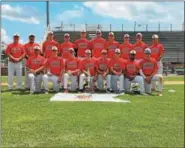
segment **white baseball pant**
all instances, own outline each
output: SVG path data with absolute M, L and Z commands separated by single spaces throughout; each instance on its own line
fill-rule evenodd
M 42 78 L 42 74 L 40 74 L 36 75 L 32 73 L 28 73 L 28 79 L 30 88 L 30 92 L 41 92 L 41 86 Z
M 77 76 L 70 75 L 67 73 L 65 73 L 64 76 L 64 89 L 68 89 L 68 81 L 71 81 L 71 85 L 69 86 L 71 91 L 76 91 L 78 85 L 77 82 Z
M 24 71 L 25 75 L 24 84 L 25 89 L 28 88 L 30 88 L 28 76 L 28 71 L 26 65 L 26 61 L 28 60 L 24 59 L 24 66 L 25 64 Z
M 115 75 L 111 75 L 111 87 L 113 91 L 117 91 L 117 90 L 121 91 L 124 90 L 124 75 L 119 75 L 121 76 Z M 118 82 L 119 84 L 119 90 L 118 87 Z
M 48 74 L 44 74 L 42 77 L 44 88 L 46 91 L 49 91 L 48 82 L 52 82 L 53 84 L 53 90 L 57 92 L 58 91 L 59 91 L 60 84 L 57 82 L 58 78 L 58 76 L 54 75 L 49 76 Z
M 12 89 L 13 88 L 13 84 L 14 72 L 16 75 L 17 79 L 16 88 L 19 89 L 22 87 L 22 61 L 15 63 L 14 63 L 10 61 L 8 61 L 8 89 Z
M 83 89 L 84 83 L 87 79 L 87 76 L 83 73 L 81 74 L 80 75 L 79 89 L 82 90 Z M 90 86 L 93 87 L 93 82 L 94 76 L 91 76 L 90 79 Z
M 145 91 L 147 93 L 151 93 L 152 85 L 153 80 L 155 82 L 157 82 L 157 86 L 158 85 L 156 89 L 157 91 L 162 92 L 162 90 L 163 84 L 162 86 L 163 80 L 163 76 L 161 75 L 155 74 L 157 75 L 154 75 L 151 81 L 152 81 L 151 84 L 149 84 L 145 82 L 144 81 Z
M 135 78 L 131 81 L 127 78 L 125 78 L 125 79 L 124 83 L 125 81 L 124 87 L 125 85 L 125 90 L 126 92 L 130 92 L 131 83 L 139 83 L 140 87 L 140 92 L 143 93 L 145 92 L 144 85 L 144 80 L 142 76 L 135 76 Z
M 158 67 L 159 69 L 158 68 L 157 74 L 162 75 L 163 75 L 163 64 L 161 60 L 157 62 Z M 152 89 L 155 90 L 156 89 L 156 85 L 158 85 L 156 81 L 153 81 L 152 84 Z
M 98 88 L 99 90 L 103 90 L 104 88 L 104 79 L 102 75 L 98 75 Z M 105 79 L 106 79 L 107 87 L 108 88 L 112 87 L 111 86 L 111 75 L 107 75 Z

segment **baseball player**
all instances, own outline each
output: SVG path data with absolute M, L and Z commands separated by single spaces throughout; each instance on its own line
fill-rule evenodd
M 25 52 L 24 47 L 23 45 L 19 43 L 20 36 L 18 34 L 14 34 L 13 39 L 13 43 L 12 43 L 8 45 L 6 50 L 5 51 L 6 55 L 7 54 L 9 60 L 8 61 L 8 90 L 12 90 L 13 85 L 13 81 L 14 73 L 16 73 L 17 80 L 17 84 L 16 88 L 19 89 L 21 89 L 22 85 L 22 61 L 25 56 Z
M 62 77 L 64 70 L 65 66 L 64 68 L 64 63 L 62 58 L 58 56 L 58 48 L 55 46 L 53 46 L 52 49 L 52 57 L 48 59 L 47 60 L 44 67 L 45 67 L 46 73 L 47 74 L 44 74 L 42 78 L 44 86 L 45 92 L 47 94 L 49 90 L 48 85 L 48 81 L 51 81 L 53 84 L 53 90 L 56 92 L 60 91 L 59 90 L 60 85 Z
M 84 30 L 82 30 L 80 35 L 81 37 L 81 38 L 75 41 L 75 48 L 77 52 L 77 57 L 80 59 L 84 59 L 85 57 L 85 50 L 90 48 L 90 45 L 89 40 L 86 39 L 86 31 Z
M 69 86 L 71 91 L 76 91 L 78 85 L 77 83 L 79 71 L 79 59 L 78 59 L 74 56 L 75 52 L 73 48 L 69 48 L 69 53 L 70 51 L 69 57 L 66 61 L 65 64 L 65 68 L 64 81 L 64 85 L 65 93 L 69 92 L 68 91 L 68 81 L 71 80 L 71 84 L 70 85 L 72 86 Z
M 45 58 L 44 57 L 40 55 L 41 51 L 41 50 L 40 46 L 35 46 L 33 47 L 34 49 L 34 54 L 33 56 L 28 58 L 26 65 L 28 73 L 28 78 L 30 86 L 30 94 L 37 93 L 37 92 L 41 92 L 41 83 L 42 79 L 43 71 L 45 60 Z
M 131 50 L 133 47 L 133 46 L 130 42 L 130 38 L 129 34 L 125 34 L 124 37 L 124 41 L 123 42 L 119 47 L 119 48 L 121 51 L 121 58 L 125 59 L 126 60 L 130 59 L 129 58 L 129 55 Z
M 119 43 L 118 42 L 114 40 L 114 33 L 112 32 L 110 32 L 108 37 L 108 41 L 106 43 L 105 49 L 107 49 L 108 53 L 107 57 L 110 58 L 112 58 L 114 56 L 114 52 L 116 48 L 119 48 Z
M 110 78 L 111 78 L 109 73 L 108 62 L 109 64 L 109 59 L 107 57 L 107 50 L 102 50 L 102 57 L 96 61 L 96 69 L 98 80 L 97 78 L 98 82 L 98 88 L 101 92 L 104 88 L 104 80 L 106 80 L 107 84 L 107 89 L 110 89 L 110 84 L 111 86 L 110 82 Z
M 138 63 L 141 59 L 145 58 L 144 57 L 144 51 L 147 47 L 147 43 L 146 45 L 142 40 L 142 34 L 141 33 L 137 33 L 136 36 L 136 43 L 134 44 L 132 49 L 136 51 L 136 55 L 135 58 Z
M 165 51 L 163 45 L 159 43 L 159 38 L 157 34 L 153 34 L 155 35 L 152 35 L 152 44 L 149 48 L 151 49 L 151 57 L 154 58 L 157 62 L 158 66 L 158 70 L 157 74 L 161 74 L 162 76 L 163 72 L 163 65 L 162 60 L 161 60 L 163 56 Z M 152 82 L 152 90 L 155 90 L 156 88 L 156 82 Z
M 162 76 L 163 72 L 163 67 L 162 60 L 161 60 L 163 56 L 165 51 L 163 45 L 159 43 L 159 38 L 157 34 L 154 34 L 152 37 L 152 45 L 148 47 L 151 49 L 151 57 L 155 59 L 157 61 L 159 69 L 157 73 L 157 74 L 161 74 Z
M 60 48 L 59 55 L 63 57 L 62 58 L 64 59 L 64 62 L 68 59 L 70 55 L 69 48 L 74 48 L 74 44 L 71 42 L 70 41 L 70 36 L 67 32 L 65 35 L 64 33 L 64 41 L 61 45 L 60 43 Z
M 93 80 L 96 74 L 95 67 L 96 60 L 95 58 L 91 58 L 91 50 L 88 49 L 84 52 L 86 53 L 86 57 L 85 59 L 81 61 L 80 66 L 81 72 L 80 76 L 79 89 L 80 92 L 83 92 L 83 89 L 85 80 L 86 80 L 90 83 L 90 87 L 93 87 Z
M 162 83 L 163 79 L 162 75 L 158 75 L 157 73 L 158 69 L 157 61 L 155 59 L 151 58 L 151 50 L 148 48 L 146 48 L 144 52 L 145 56 L 144 59 L 141 60 L 140 65 L 140 75 L 143 76 L 144 80 L 145 90 L 146 93 L 151 94 L 151 90 L 152 86 L 151 82 L 153 81 L 157 81 L 158 83 L 158 96 L 162 96 Z
M 130 92 L 131 83 L 139 83 L 140 87 L 140 93 L 143 95 L 147 95 L 145 94 L 144 85 L 144 80 L 142 76 L 138 75 L 139 71 L 139 64 L 135 61 L 135 57 L 136 53 L 135 50 L 131 50 L 129 55 L 130 55 L 128 60 L 125 61 L 125 86 L 124 84 L 125 88 L 125 92 Z
M 25 52 L 25 60 L 26 58 L 25 63 L 27 63 L 27 59 L 30 57 L 34 56 L 35 54 L 34 49 L 32 49 L 36 46 L 39 46 L 39 44 L 35 43 L 35 35 L 34 34 L 30 34 L 29 37 L 29 39 L 28 44 L 27 42 L 24 46 Z M 30 88 L 29 85 L 28 78 L 28 74 L 26 66 L 25 67 L 25 87 L 24 85 L 25 89 L 29 89 Z
M 121 52 L 120 49 L 117 48 L 115 51 L 115 53 L 114 58 L 111 59 L 109 63 L 109 67 L 111 75 L 111 88 L 106 91 L 110 92 L 117 92 L 121 94 L 124 94 L 124 76 L 125 64 L 123 59 L 121 58 L 120 57 Z M 119 89 L 118 86 L 118 81 L 119 83 Z
M 55 46 L 59 49 L 59 45 L 57 41 L 54 40 L 54 35 L 52 31 L 49 31 L 48 33 L 47 40 L 43 43 L 42 47 L 42 51 L 45 58 L 49 58 L 53 55 L 52 52 L 52 47 Z
M 90 47 L 92 50 L 92 56 L 95 58 L 100 58 L 101 56 L 101 52 L 104 48 L 105 50 L 106 40 L 101 37 L 102 35 L 101 30 L 97 29 L 96 33 L 96 37 L 90 41 Z

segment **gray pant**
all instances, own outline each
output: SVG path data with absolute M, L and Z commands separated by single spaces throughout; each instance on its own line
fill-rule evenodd
M 68 89 L 68 82 L 71 81 L 70 87 L 69 85 L 71 91 L 76 91 L 78 85 L 77 84 L 77 76 L 70 75 L 67 73 L 65 73 L 64 76 L 64 89 Z
M 29 73 L 28 76 L 29 84 L 30 88 L 30 92 L 41 92 L 41 86 L 42 78 L 42 74 L 36 75 L 32 73 Z
M 14 72 L 16 74 L 17 80 L 17 84 L 16 88 L 19 89 L 22 87 L 22 61 L 15 63 L 14 63 L 10 61 L 8 61 L 8 89 L 12 89 L 13 85 Z
M 103 90 L 104 88 L 104 79 L 102 75 L 98 75 L 98 88 L 99 90 Z M 105 79 L 106 79 L 107 87 L 108 88 L 112 87 L 111 86 L 111 75 L 107 75 Z
M 117 90 L 121 91 L 124 90 L 124 75 L 119 75 L 121 76 L 115 75 L 111 75 L 111 87 L 113 91 L 119 91 Z M 119 83 L 119 88 L 118 86 Z
M 144 85 L 144 80 L 142 76 L 135 76 L 135 78 L 131 81 L 128 80 L 130 79 L 125 78 L 125 83 L 124 87 L 125 85 L 125 90 L 126 92 L 130 92 L 130 89 L 131 83 L 139 83 L 140 87 L 140 92 L 143 93 L 145 92 Z

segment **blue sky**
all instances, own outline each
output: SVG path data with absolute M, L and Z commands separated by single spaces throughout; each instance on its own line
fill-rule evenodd
M 76 24 L 75 26 L 76 30 L 84 29 L 85 23 L 90 24 L 102 24 L 104 30 L 109 29 L 109 24 L 113 24 L 112 27 L 113 30 L 121 30 L 121 25 L 124 24 L 124 30 L 133 30 L 135 20 L 139 24 L 144 24 L 140 27 L 137 27 L 137 31 L 141 31 L 145 29 L 145 23 L 149 26 L 148 30 L 155 30 L 158 26 L 159 21 L 162 25 L 161 26 L 162 29 L 169 30 L 171 23 L 174 29 L 181 29 L 184 18 L 184 2 L 50 2 L 50 19 L 51 27 L 53 28 L 60 25 L 62 21 L 66 30 L 73 30 L 73 28 L 66 24 Z M 46 2 L 3 2 L 1 6 L 2 8 L 2 26 L 1 30 L 2 40 L 7 43 L 11 42 L 13 34 L 17 32 L 21 35 L 21 42 L 27 42 L 27 37 L 29 33 L 34 33 L 38 42 L 42 42 L 44 32 L 46 28 Z

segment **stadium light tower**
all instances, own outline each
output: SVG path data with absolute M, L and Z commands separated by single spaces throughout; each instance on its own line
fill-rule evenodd
M 50 26 L 49 17 L 49 0 L 47 0 L 46 3 L 46 21 L 47 25 L 46 23 L 47 27 Z

